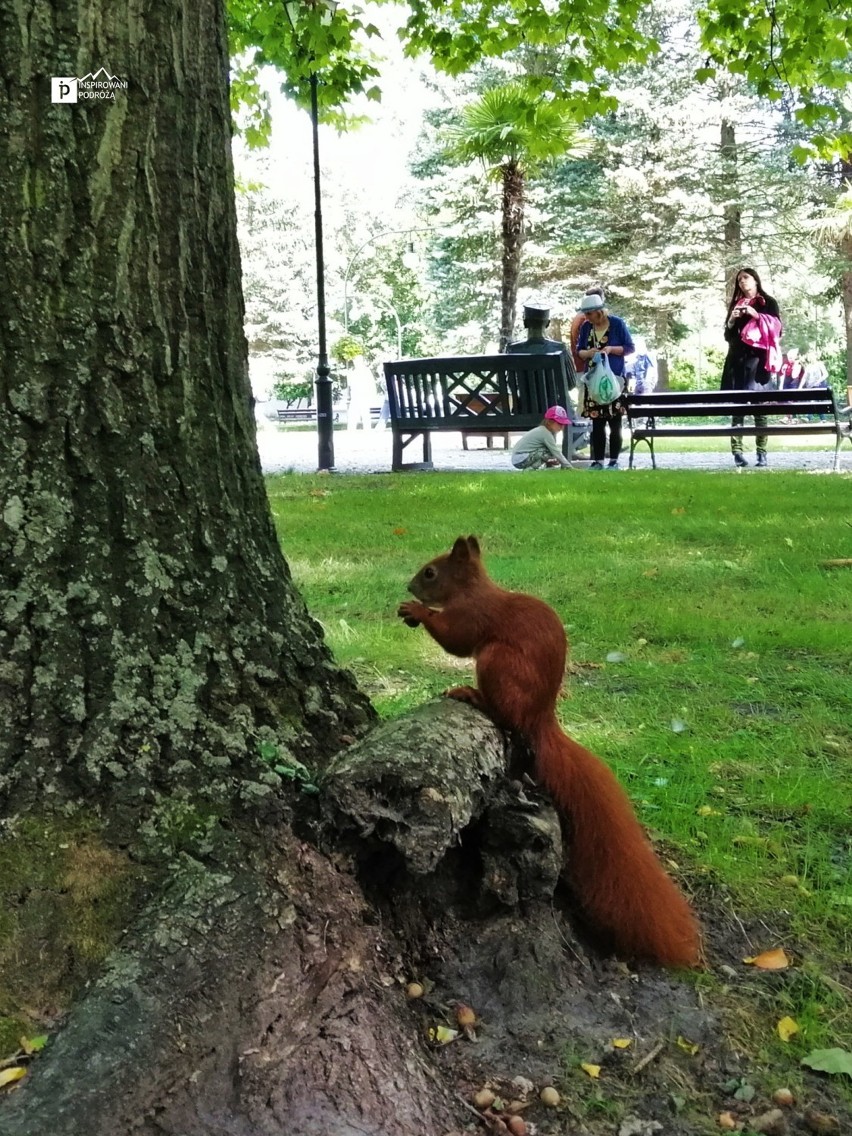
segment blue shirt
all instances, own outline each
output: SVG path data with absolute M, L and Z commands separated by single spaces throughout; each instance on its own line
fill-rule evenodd
M 624 370 L 624 356 L 633 352 L 635 348 L 625 321 L 619 317 L 609 314 L 609 326 L 601 345 L 624 348 L 624 354 L 608 354 L 607 358 L 612 372 L 618 376 L 623 376 Z M 584 350 L 590 347 L 589 340 L 594 329 L 592 323 L 588 321 L 581 326 L 577 346 L 578 350 Z

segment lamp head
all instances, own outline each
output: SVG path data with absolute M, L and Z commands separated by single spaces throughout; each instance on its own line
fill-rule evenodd
M 413 242 L 409 242 L 409 248 L 402 254 L 401 261 L 403 266 L 411 270 L 415 269 L 419 266 L 420 258 L 415 250 Z

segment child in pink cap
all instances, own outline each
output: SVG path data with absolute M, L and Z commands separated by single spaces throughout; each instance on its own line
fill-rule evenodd
M 548 468 L 572 468 L 569 461 L 563 455 L 555 440 L 562 428 L 571 424 L 571 419 L 564 407 L 557 405 L 548 408 L 541 424 L 524 434 L 513 446 L 511 458 L 513 468 L 521 470 Z

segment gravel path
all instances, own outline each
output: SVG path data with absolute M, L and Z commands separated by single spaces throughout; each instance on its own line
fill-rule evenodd
M 265 473 L 289 471 L 308 473 L 317 470 L 317 441 L 314 431 L 288 429 L 259 419 L 257 436 L 262 467 Z M 334 433 L 335 465 L 337 473 L 370 473 L 391 472 L 391 433 L 389 429 L 373 430 L 365 433 L 359 430 L 353 436 L 342 430 Z M 459 434 L 435 434 L 432 445 L 434 466 L 438 472 L 510 471 L 509 453 L 501 448 L 487 450 L 484 439 L 476 438 L 469 441 L 470 450 L 464 451 Z M 831 473 L 833 465 L 834 440 L 826 435 L 823 449 L 797 451 L 786 438 L 769 441 L 769 471 L 781 469 Z M 733 465 L 727 438 L 718 438 L 718 451 L 694 453 L 666 451 L 666 440 L 661 438 L 657 450 L 657 469 L 694 469 L 739 472 Z M 635 468 L 647 470 L 651 466 L 647 448 L 643 445 L 636 450 Z M 845 445 L 841 453 L 841 471 L 852 474 L 852 447 Z M 744 474 L 755 470 L 752 439 L 746 439 L 745 453 L 751 464 Z M 417 459 L 419 446 L 417 441 L 410 446 L 413 461 Z M 622 456 L 622 469 L 626 471 L 630 447 Z M 585 471 L 588 461 L 578 461 L 575 468 Z

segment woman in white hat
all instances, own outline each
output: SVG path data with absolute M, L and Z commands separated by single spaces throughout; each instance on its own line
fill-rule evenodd
M 592 423 L 591 440 L 592 470 L 603 470 L 607 444 L 607 426 L 609 430 L 609 469 L 618 469 L 618 460 L 622 446 L 622 419 L 627 409 L 626 395 L 624 387 L 624 357 L 635 350 L 632 338 L 624 320 L 609 313 L 601 296 L 585 295 L 577 311 L 584 314 L 587 321 L 580 329 L 577 353 L 585 370 L 598 352 L 604 354 L 614 375 L 623 382 L 621 394 L 613 401 L 606 404 L 599 404 L 590 397 L 587 386 L 583 384 L 582 416 L 590 419 Z

